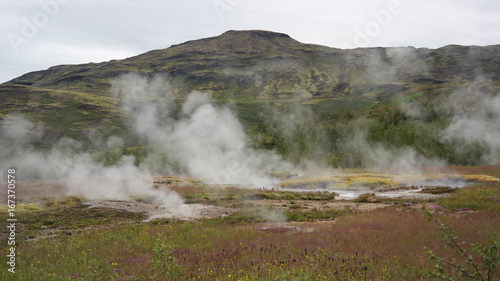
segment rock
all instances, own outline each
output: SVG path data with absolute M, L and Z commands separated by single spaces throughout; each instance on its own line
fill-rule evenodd
M 365 203 L 375 203 L 380 202 L 375 194 L 367 193 L 366 194 L 362 194 L 358 196 L 358 198 L 354 201 L 358 202 Z

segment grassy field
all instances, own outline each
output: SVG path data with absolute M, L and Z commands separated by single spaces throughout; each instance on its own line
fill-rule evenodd
M 446 277 L 452 280 L 463 280 L 457 268 L 449 265 L 454 263 L 471 276 L 478 276 L 475 267 L 481 275 L 474 280 L 499 280 L 498 264 L 500 182 L 487 182 L 467 187 L 442 198 L 427 200 L 385 200 L 379 208 L 369 210 L 345 208 L 335 209 L 320 206 L 339 201 L 318 191 L 305 193 L 238 189 L 229 187 L 218 189 L 177 185 L 173 188 L 189 202 L 234 207 L 239 211 L 218 217 L 185 221 L 163 219 L 144 222 L 145 215 L 121 210 L 86 208 L 81 198 L 72 197 L 45 201 L 44 205 L 36 204 L 23 204 L 19 207 L 20 227 L 17 231 L 17 268 L 14 279 L 5 262 L 1 263 L 0 280 L 442 280 Z M 249 202 L 272 202 L 267 212 L 276 211 L 278 205 L 283 217 L 275 220 L 261 214 L 262 209 L 241 207 Z M 453 240 L 471 255 L 470 261 L 450 244 Z M 355 203 L 361 206 L 372 206 L 373 203 Z M 7 233 L 4 228 L 1 235 L 6 238 Z

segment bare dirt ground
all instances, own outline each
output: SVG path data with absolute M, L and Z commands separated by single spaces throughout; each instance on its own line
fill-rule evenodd
M 90 208 L 98 208 L 123 210 L 128 212 L 141 213 L 145 213 L 149 217 L 144 221 L 149 221 L 157 219 L 187 220 L 191 220 L 216 217 L 232 212 L 233 210 L 230 208 L 221 207 L 212 205 L 198 204 L 161 205 L 151 204 L 138 202 L 111 200 L 96 200 L 82 203 Z
M 186 220 L 191 220 L 211 218 L 224 216 L 235 212 L 250 209 L 275 209 L 273 210 L 287 209 L 288 200 L 250 200 L 244 201 L 234 206 L 225 207 L 203 204 L 158 205 L 138 202 L 111 200 L 96 200 L 82 203 L 90 208 L 118 209 L 129 212 L 140 213 L 145 213 L 149 217 L 144 221 L 151 221 L 157 219 Z M 369 211 L 381 208 L 387 207 L 389 204 L 379 203 L 356 203 L 344 201 L 319 201 L 295 200 L 295 204 L 301 205 L 301 209 L 334 210 L 342 210 L 349 209 L 355 211 Z
M 336 220 L 329 220 L 327 221 L 303 222 L 273 222 L 263 223 L 256 225 L 252 226 L 252 228 L 263 232 L 278 233 L 284 233 L 288 232 L 297 233 L 311 233 L 322 229 L 326 229 L 331 227 L 331 225 L 336 223 Z
M 160 205 L 134 201 L 114 200 L 92 200 L 81 203 L 81 205 L 91 208 L 112 209 L 125 211 L 135 213 L 142 213 L 148 215 L 146 221 L 158 219 L 185 220 L 192 220 L 219 217 L 228 215 L 234 212 L 250 209 L 270 209 L 283 210 L 287 209 L 290 202 L 289 200 L 244 200 L 234 204 L 230 204 L 226 206 L 219 206 L 208 204 L 189 204 L 167 205 Z M 32 180 L 19 182 L 16 188 L 16 199 L 18 204 L 26 203 L 37 204 L 44 207 L 49 201 L 60 199 L 70 195 L 67 189 L 62 182 L 43 180 Z M 348 208 L 354 211 L 369 211 L 388 206 L 387 204 L 379 203 L 357 203 L 341 200 L 322 201 L 300 200 L 294 200 L 293 204 L 300 205 L 302 209 L 309 210 L 307 209 L 328 210 L 326 209 L 341 210 Z M 7 188 L 0 188 L 0 195 L 5 202 L 7 196 L 2 196 L 6 192 Z
M 347 201 L 340 200 L 330 201 L 322 201 L 300 200 L 294 200 L 293 202 L 298 205 L 300 205 L 302 209 L 311 210 L 309 209 L 326 210 L 341 210 L 350 209 L 354 211 L 369 211 L 381 208 L 387 207 L 389 204 L 381 203 L 358 203 Z M 286 204 L 290 202 L 289 200 L 254 200 L 242 203 L 249 206 L 260 207 L 270 207 L 278 209 L 283 209 L 287 208 Z

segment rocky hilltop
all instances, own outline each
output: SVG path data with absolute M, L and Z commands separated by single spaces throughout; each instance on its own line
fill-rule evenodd
M 345 95 L 364 95 L 368 98 L 385 98 L 390 95 L 419 86 L 470 82 L 480 76 L 495 80 L 500 80 L 500 45 L 482 47 L 450 45 L 439 49 L 432 49 L 407 47 L 395 48 L 362 48 L 350 50 L 344 50 L 309 44 L 300 43 L 285 34 L 258 30 L 250 31 L 228 31 L 219 36 L 191 41 L 164 49 L 151 51 L 131 58 L 100 63 L 55 66 L 45 70 L 28 73 L 6 83 L 54 89 L 77 91 L 94 94 L 107 95 L 109 88 L 109 79 L 128 72 L 136 72 L 150 75 L 160 73 L 168 75 L 184 89 L 181 93 L 191 90 L 211 91 L 220 96 L 239 97 L 250 96 L 261 99 L 276 98 L 286 98 L 299 95 L 305 98 L 326 97 Z

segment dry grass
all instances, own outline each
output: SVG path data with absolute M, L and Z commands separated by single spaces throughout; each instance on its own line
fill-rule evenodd
M 279 186 L 283 188 L 316 188 L 321 187 L 325 188 L 334 187 L 346 187 L 364 185 L 395 185 L 400 183 L 393 178 L 393 177 L 389 175 L 371 174 L 344 174 L 340 175 L 335 175 L 320 177 L 306 177 L 280 182 Z
M 500 182 L 500 178 L 492 176 L 486 175 L 462 175 L 463 178 L 470 180 L 481 182 Z
M 108 228 L 101 228 L 79 235 L 56 237 L 50 241 L 26 242 L 21 245 L 18 277 L 22 280 L 167 280 L 170 273 L 155 266 L 154 261 L 159 254 L 156 250 L 159 243 L 164 243 L 169 250 L 162 254 L 173 258 L 170 265 L 166 264 L 166 268 L 174 268 L 179 271 L 178 280 L 418 280 L 427 279 L 426 273 L 433 265 L 426 253 L 429 249 L 442 256 L 455 256 L 454 252 L 448 248 L 433 225 L 425 221 L 424 215 L 419 210 L 388 208 L 361 214 L 354 214 L 338 218 L 335 223 L 323 224 L 308 223 L 308 231 L 295 231 L 284 224 L 281 228 L 264 230 L 256 224 L 227 224 L 210 221 L 200 222 L 175 222 L 161 225 L 143 224 L 116 225 Z M 446 220 L 452 227 L 462 241 L 486 243 L 494 233 L 499 233 L 498 215 L 486 212 L 456 214 L 442 212 L 441 217 L 448 216 Z
M 201 183 L 201 181 L 183 177 L 175 176 L 156 176 L 154 182 L 157 184 L 182 185 L 191 184 Z
M 306 188 L 310 189 L 319 187 L 326 188 L 347 188 L 363 186 L 373 187 L 418 184 L 430 180 L 437 180 L 447 181 L 452 180 L 461 181 L 465 180 L 481 182 L 500 182 L 500 178 L 488 175 L 464 175 L 462 176 L 454 174 L 426 174 L 404 175 L 378 174 L 371 174 L 361 173 L 359 174 L 347 174 L 333 175 L 321 177 L 304 177 L 280 182 L 279 186 L 283 188 Z

